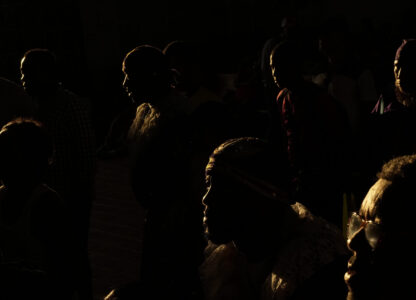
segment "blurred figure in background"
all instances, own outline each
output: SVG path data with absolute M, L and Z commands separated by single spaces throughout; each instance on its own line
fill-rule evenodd
M 77 289 L 81 299 L 90 300 L 92 296 L 90 268 L 88 254 L 88 235 L 91 207 L 94 196 L 94 184 L 96 167 L 95 146 L 95 135 L 92 123 L 90 104 L 86 100 L 65 89 L 59 81 L 59 71 L 55 55 L 49 49 L 31 49 L 26 52 L 22 58 L 20 67 L 22 84 L 26 92 L 34 99 L 36 106 L 34 118 L 42 122 L 50 135 L 54 146 L 54 159 L 47 176 L 46 183 L 57 192 L 67 204 L 74 229 L 76 240 L 75 244 L 78 264 Z
M 280 123 L 279 132 L 285 154 L 290 163 L 290 172 L 292 179 L 292 191 L 295 199 L 303 204 L 315 214 L 323 217 L 340 227 L 342 223 L 342 197 L 345 181 L 339 179 L 348 176 L 348 163 L 350 159 L 346 150 L 349 135 L 347 119 L 345 112 L 339 104 L 323 89 L 311 82 L 306 81 L 302 76 L 302 55 L 296 42 L 286 41 L 275 46 L 270 57 L 270 63 L 274 80 L 280 91 L 277 97 L 277 104 Z

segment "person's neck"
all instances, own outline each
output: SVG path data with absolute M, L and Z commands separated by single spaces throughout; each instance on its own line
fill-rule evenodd
M 296 237 L 300 225 L 298 215 L 289 207 L 286 212 L 280 217 L 275 217 L 265 218 L 256 223 L 261 225 L 251 234 L 242 233 L 240 237 L 236 237 L 233 241 L 236 248 L 246 256 L 249 261 L 256 262 L 263 261 L 269 259 L 273 259 L 280 250 L 283 247 L 291 240 Z

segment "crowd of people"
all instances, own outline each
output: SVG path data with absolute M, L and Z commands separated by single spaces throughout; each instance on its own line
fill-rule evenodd
M 241 63 L 237 77 L 219 76 L 211 64 L 212 49 L 199 41 L 172 40 L 163 49 L 143 43 L 127 53 L 120 67 L 125 78 L 121 83 L 131 101 L 114 119 L 103 144 L 97 142 L 92 119 L 93 107 L 89 101 L 67 90 L 59 79 L 55 54 L 47 49 L 30 49 L 23 56 L 20 65 L 21 85 L 4 78 L 0 80 L 1 109 L 0 162 L 0 291 L 4 299 L 93 299 L 88 251 L 88 236 L 97 160 L 123 156 L 129 159 L 130 184 L 135 198 L 145 211 L 142 261 L 139 279 L 110 290 L 104 300 L 142 299 L 205 300 L 239 299 L 243 300 L 318 299 L 414 299 L 416 295 L 412 288 L 414 259 L 412 243 L 402 239 L 410 234 L 415 196 L 416 162 L 416 39 L 402 39 L 391 62 L 392 83 L 381 79 L 390 76 L 377 74 L 373 66 L 360 63 L 367 53 L 358 56 L 351 47 L 351 37 L 344 22 L 331 19 L 321 29 L 316 46 L 299 33 L 295 20 L 284 19 L 282 35 L 266 40 L 254 61 Z

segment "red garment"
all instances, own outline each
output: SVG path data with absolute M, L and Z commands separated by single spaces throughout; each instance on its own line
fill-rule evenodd
M 290 164 L 294 192 L 298 194 L 300 201 L 312 209 L 316 214 L 325 216 L 337 222 L 338 207 L 329 208 L 333 205 L 338 206 L 334 202 L 340 189 L 341 177 L 345 172 L 348 160 L 346 148 L 348 123 L 346 115 L 336 101 L 324 90 L 312 83 L 304 81 L 300 83 L 292 89 L 283 88 L 277 96 L 277 103 L 280 120 L 283 145 L 287 150 L 287 156 Z

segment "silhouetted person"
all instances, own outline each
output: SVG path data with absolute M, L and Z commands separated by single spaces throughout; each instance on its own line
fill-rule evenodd
M 136 198 L 146 211 L 140 284 L 148 291 L 148 297 L 155 299 L 166 297 L 174 299 L 192 299 L 198 296 L 198 284 L 197 267 L 202 259 L 203 244 L 202 225 L 197 218 L 201 213 L 200 202 L 190 200 L 189 180 L 189 130 L 185 110 L 185 98 L 177 93 L 172 83 L 172 72 L 168 66 L 166 58 L 160 49 L 149 45 L 142 45 L 129 52 L 123 62 L 123 70 L 125 77 L 123 84 L 128 94 L 137 105 L 136 115 L 128 133 L 132 188 Z
M 323 86 L 328 89 L 328 93 L 338 101 L 346 111 L 350 127 L 355 134 L 361 129 L 363 120 L 363 114 L 367 114 L 369 109 L 374 105 L 377 99 L 377 93 L 375 80 L 372 72 L 360 58 L 356 44 L 351 33 L 347 22 L 344 18 L 338 17 L 334 17 L 328 19 L 322 26 L 319 36 L 319 50 L 326 60 L 326 70 L 320 75 L 325 77 Z
M 16 83 L 12 81 L 2 77 L 0 77 L 0 126 L 4 125 L 8 122 L 17 117 L 31 116 L 34 113 L 35 107 L 34 103 L 30 96 L 26 93 L 22 87 Z
M 96 164 L 95 151 L 95 138 L 91 118 L 91 112 L 86 100 L 65 89 L 59 81 L 57 63 L 54 54 L 46 49 L 31 49 L 25 53 L 21 61 L 21 82 L 27 93 L 33 97 L 37 106 L 35 118 L 41 121 L 52 138 L 54 146 L 54 160 L 47 177 L 47 182 L 67 203 L 77 239 L 75 243 L 79 262 L 78 291 L 81 299 L 92 299 L 90 268 L 87 249 L 88 245 L 88 236 L 89 222 L 94 191 L 95 168 Z
M 362 163 L 363 181 L 367 186 L 373 181 L 374 175 L 381 167 L 383 163 L 397 156 L 416 153 L 416 103 L 415 99 L 416 95 L 416 39 L 403 40 L 397 49 L 393 65 L 393 70 L 395 78 L 395 83 L 392 95 L 382 94 L 368 119 L 366 126 L 363 130 L 362 139 L 362 146 L 363 150 L 360 158 Z
M 30 275 L 29 271 L 21 274 L 20 281 L 13 276 L 24 270 L 32 271 L 33 275 L 39 274 L 34 279 L 43 280 L 39 283 L 48 287 L 43 296 L 47 299 L 71 299 L 74 292 L 74 262 L 75 254 L 72 250 L 74 240 L 66 205 L 58 194 L 44 183 L 45 175 L 52 157 L 52 143 L 44 128 L 38 122 L 24 119 L 16 119 L 6 124 L 0 131 L 0 178 L 2 182 L 0 189 L 0 269 L 7 269 L 11 277 L 9 282 L 11 286 L 18 287 L 20 282 L 22 289 L 30 288 L 23 275 Z M 50 292 L 51 298 L 47 297 L 46 292 Z M 11 297 L 7 299 L 24 299 Z M 7 277 L 7 272 L 1 274 Z M 15 291 L 17 296 L 21 291 Z M 10 285 L 4 288 L 10 289 Z M 0 292 L 3 295 L 3 288 Z
M 176 79 L 175 86 L 178 91 L 188 98 L 186 108 L 187 113 L 191 113 L 197 109 L 200 105 L 210 101 L 221 102 L 221 97 L 215 93 L 213 89 L 210 86 L 210 76 L 213 76 L 210 71 L 210 66 L 208 66 L 208 61 L 205 47 L 200 42 L 190 41 L 174 40 L 166 45 L 163 51 L 168 61 L 169 67 L 176 71 Z
M 294 201 L 290 194 L 288 183 L 287 164 L 284 157 L 266 142 L 257 138 L 248 137 L 228 140 L 214 150 L 206 167 L 207 192 L 203 199 L 204 210 L 204 223 L 209 244 L 206 250 L 206 259 L 199 269 L 206 300 L 227 299 L 345 299 L 346 291 L 342 276 L 345 270 L 343 266 L 346 262 L 347 249 L 340 230 L 322 218 L 315 216 L 303 205 Z
M 344 178 L 348 174 L 347 163 L 349 158 L 345 148 L 347 144 L 348 132 L 346 117 L 344 112 L 327 92 L 316 85 L 303 79 L 301 72 L 302 63 L 300 50 L 296 42 L 282 42 L 275 46 L 270 57 L 270 61 L 272 72 L 275 82 L 280 89 L 277 99 L 277 103 L 280 122 L 281 140 L 291 167 L 290 171 L 292 178 L 293 191 L 298 201 L 304 204 L 313 212 L 341 226 L 342 200 L 342 194 L 345 182 L 338 178 Z
M 416 175 L 416 155 L 413 154 L 394 158 L 383 165 L 377 176 L 378 180 L 371 187 L 361 204 L 361 208 L 351 215 L 348 230 L 348 246 L 352 253 L 345 276 L 345 280 L 349 290 L 347 300 L 372 299 L 416 299 L 414 284 L 415 277 L 413 272 L 416 266 L 415 249 L 414 243 L 403 242 L 415 233 L 414 219 L 416 191 L 415 187 Z

